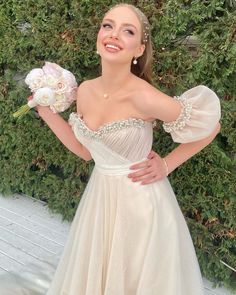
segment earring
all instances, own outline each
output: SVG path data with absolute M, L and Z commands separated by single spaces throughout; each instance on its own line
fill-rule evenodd
M 97 49 L 96 54 L 99 54 L 98 50 Z
M 133 64 L 136 65 L 138 63 L 136 57 L 133 61 Z

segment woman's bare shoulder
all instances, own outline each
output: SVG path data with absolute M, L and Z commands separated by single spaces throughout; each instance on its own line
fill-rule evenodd
M 93 78 L 95 79 L 89 79 L 85 80 L 79 84 L 78 89 L 77 87 L 77 91 L 87 91 L 91 89 L 94 85 L 96 82 L 98 78 Z
M 158 89 L 154 86 L 147 82 L 143 80 L 138 84 L 136 94 L 133 98 L 133 103 L 138 111 L 143 114 L 151 117 L 157 119 L 164 121 L 171 121 L 175 119 L 179 115 L 181 108 L 180 103 L 175 100 L 171 97 Z
M 77 108 L 78 112 L 82 113 L 83 110 L 85 105 L 88 103 L 88 98 L 91 97 L 95 88 L 95 84 L 97 80 L 97 78 L 93 78 L 95 79 L 91 79 L 85 80 L 79 84 L 78 88 L 77 89 Z
M 157 98 L 166 97 L 164 96 L 168 97 L 166 94 L 161 91 L 151 84 L 144 80 L 140 78 L 137 78 L 135 84 L 135 94 L 133 97 L 133 102 L 136 106 L 141 108 L 141 110 L 144 105 L 145 107 L 145 103 L 149 103 L 151 101 L 159 99 Z

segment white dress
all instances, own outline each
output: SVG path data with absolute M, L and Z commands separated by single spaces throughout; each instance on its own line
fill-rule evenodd
M 132 181 L 127 175 L 132 164 L 140 162 L 146 159 L 152 147 L 153 139 L 153 124 L 138 118 L 129 118 L 105 124 L 96 131 L 92 131 L 85 123 L 80 114 L 72 113 L 69 118 L 69 122 L 77 138 L 90 152 L 95 162 L 93 170 L 76 212 L 64 250 L 49 289 L 46 295 L 203 295 L 203 284 L 200 270 L 190 233 L 171 186 L 167 178 L 145 185 Z M 207 87 L 201 85 L 187 91 L 179 97 L 173 97 L 182 101 L 182 113 L 175 122 L 163 124 L 165 131 L 170 132 L 174 141 L 184 143 L 198 140 L 206 137 L 212 132 L 220 118 L 220 102 L 215 93 Z M 34 295 L 39 293 L 35 292 L 23 293 L 17 292 L 17 286 L 13 294 L 27 294 Z M 11 294 L 2 292 L 0 286 L 0 294 Z

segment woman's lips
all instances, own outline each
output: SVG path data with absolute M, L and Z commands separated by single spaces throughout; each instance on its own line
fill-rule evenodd
M 109 48 L 105 47 L 106 51 L 113 53 L 116 53 L 120 51 L 121 50 L 112 49 L 114 48 Z
M 122 50 L 123 49 L 119 46 L 115 44 L 109 43 L 107 43 L 104 45 L 106 50 L 113 53 L 116 52 L 118 52 Z

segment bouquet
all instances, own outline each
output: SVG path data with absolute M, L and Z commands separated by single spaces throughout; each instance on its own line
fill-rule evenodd
M 51 110 L 55 113 L 62 112 L 69 108 L 72 102 L 76 100 L 76 95 L 77 83 L 75 78 L 73 74 L 67 70 L 64 69 L 55 63 L 45 62 L 45 65 L 41 68 L 36 68 L 30 71 L 25 78 L 25 82 L 29 87 L 33 95 L 31 96 L 34 97 L 30 100 L 17 111 L 12 116 L 16 118 L 21 117 L 27 113 L 32 108 L 38 105 L 45 106 L 49 106 Z

